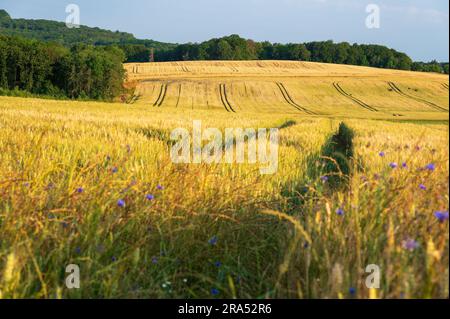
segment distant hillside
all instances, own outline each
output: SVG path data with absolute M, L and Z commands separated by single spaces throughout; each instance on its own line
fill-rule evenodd
M 147 47 L 152 47 L 158 50 L 164 50 L 173 47 L 174 45 L 159 42 L 151 40 L 139 40 L 135 38 L 133 34 L 117 31 L 115 32 L 94 27 L 80 26 L 80 28 L 74 29 L 67 28 L 66 23 L 47 20 L 14 19 L 4 10 L 0 10 L 0 34 L 12 36 L 17 36 L 49 42 L 55 42 L 67 46 L 71 46 L 77 44 L 107 45 L 114 44 L 122 45 L 129 44 L 143 45 Z
M 48 42 L 54 42 L 69 47 L 79 44 L 89 44 L 97 46 L 112 45 L 117 45 L 124 51 L 126 62 L 149 62 L 153 54 L 154 61 L 236 60 L 278 60 L 307 61 L 364 66 L 392 69 L 410 70 L 440 73 L 449 73 L 448 63 L 439 63 L 435 61 L 427 63 L 415 62 L 406 54 L 381 45 L 369 45 L 351 44 L 346 42 L 336 43 L 329 41 L 302 43 L 291 43 L 285 44 L 265 42 L 258 42 L 235 35 L 214 39 L 200 43 L 172 44 L 148 40 L 136 39 L 133 34 L 84 26 L 77 29 L 68 29 L 65 23 L 45 20 L 12 19 L 5 10 L 0 10 L 0 35 L 16 36 Z

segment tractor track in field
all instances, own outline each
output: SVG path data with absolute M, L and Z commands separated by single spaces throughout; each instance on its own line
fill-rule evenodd
M 153 106 L 156 107 L 161 107 L 165 99 L 167 93 L 168 85 L 166 84 L 162 84 L 161 87 L 160 92 L 158 98 L 154 104 Z
M 360 106 L 372 112 L 379 112 L 379 110 L 371 106 L 359 99 L 354 97 L 343 89 L 338 82 L 334 82 L 333 85 L 336 90 L 342 95 L 345 97 L 346 97 L 354 102 Z
M 178 108 L 181 97 L 182 91 L 182 84 L 179 84 L 178 95 L 176 106 Z
M 292 106 L 298 110 L 306 113 L 310 115 L 317 115 L 317 114 L 301 106 L 294 101 L 290 95 L 286 88 L 282 83 L 278 82 L 276 83 L 281 92 L 283 96 L 283 97 L 288 104 Z
M 226 89 L 226 85 L 224 84 L 220 84 L 219 88 L 221 101 L 227 111 L 227 112 L 231 112 L 236 113 L 236 112 L 229 101 L 227 95 Z
M 434 103 L 424 99 L 405 93 L 393 82 L 388 82 L 389 87 L 396 93 L 400 95 L 416 101 L 427 105 L 438 111 L 445 112 L 449 112 L 446 109 Z
M 445 83 L 442 83 L 442 85 L 444 89 L 449 90 L 449 85 Z

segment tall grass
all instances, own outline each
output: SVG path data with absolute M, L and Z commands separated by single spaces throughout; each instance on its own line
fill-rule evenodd
M 338 132 L 340 121 L 294 116 L 256 114 L 248 118 L 219 111 L 200 111 L 180 110 L 175 113 L 161 109 L 150 113 L 146 107 L 99 103 L 59 102 L 30 99 L 0 98 L 0 289 L 2 298 L 361 298 L 446 298 L 448 294 L 448 220 L 440 222 L 433 213 L 448 210 L 448 127 L 444 125 L 411 124 L 347 119 L 346 123 L 355 133 L 352 165 L 365 164 L 357 169 L 352 168 L 347 188 L 333 190 L 326 180 L 308 173 L 311 157 L 317 154 L 317 164 L 328 137 Z M 175 165 L 171 163 L 166 133 L 177 127 L 191 128 L 192 119 L 202 119 L 204 127 L 280 127 L 280 165 L 278 173 L 272 176 L 261 176 L 256 165 Z M 370 264 L 378 264 L 382 271 L 381 289 L 372 292 L 365 287 L 365 267 Z M 71 291 L 65 287 L 65 266 L 78 263 L 81 271 L 81 289 Z M 305 200 L 293 201 L 301 195 Z

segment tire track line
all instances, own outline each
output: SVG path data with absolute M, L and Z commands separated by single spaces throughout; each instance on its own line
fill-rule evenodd
M 229 101 L 227 95 L 226 89 L 226 85 L 224 84 L 220 84 L 219 88 L 221 101 L 227 111 L 227 112 L 231 112 L 236 113 L 236 112 Z
M 294 101 L 290 95 L 286 88 L 282 83 L 278 82 L 276 83 L 282 94 L 286 102 L 290 105 L 294 107 L 298 110 L 306 113 L 310 115 L 317 115 L 317 114 L 301 106 Z
M 178 95 L 176 106 L 178 108 L 181 97 L 182 91 L 182 85 L 180 82 L 179 86 Z
M 431 107 L 436 110 L 443 112 L 449 112 L 449 111 L 442 107 L 441 107 L 434 103 L 418 97 L 414 96 L 408 94 L 403 92 L 394 82 L 388 82 L 388 84 L 393 91 L 400 95 L 414 100 L 425 104 Z
M 162 84 L 161 87 L 159 95 L 157 100 L 154 104 L 153 106 L 156 107 L 161 107 L 165 99 L 167 92 L 168 85 L 166 84 Z
M 348 93 L 342 88 L 338 82 L 334 82 L 333 85 L 338 92 L 342 95 L 346 97 L 354 102 L 360 106 L 372 112 L 379 112 L 379 110 L 358 99 L 354 97 Z

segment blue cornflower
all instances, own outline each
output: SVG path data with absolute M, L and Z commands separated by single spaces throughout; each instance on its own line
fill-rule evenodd
M 408 166 L 406 162 L 403 162 L 402 164 L 402 168 L 406 169 L 407 167 L 408 169 Z
M 424 184 L 420 184 L 419 187 L 421 190 L 427 190 L 427 188 Z
M 111 258 L 112 262 L 116 262 L 117 260 L 118 259 L 114 256 Z
M 431 172 L 435 171 L 436 167 L 435 164 L 431 163 L 429 164 L 425 167 L 425 168 L 430 171 L 433 171 Z
M 403 248 L 410 251 L 414 251 L 416 249 L 420 246 L 418 242 L 413 239 L 408 239 L 403 242 Z
M 154 200 L 155 197 L 153 196 L 155 195 L 149 194 L 147 196 L 146 194 L 146 199 L 150 201 Z
M 394 162 L 391 162 L 393 163 L 389 163 L 391 164 L 389 165 L 392 169 L 396 169 L 398 166 L 398 164 Z
M 211 294 L 214 296 L 216 296 L 220 294 L 220 291 L 218 289 L 214 288 L 211 289 Z
M 448 220 L 449 220 L 449 213 L 447 210 L 446 212 L 442 211 L 436 211 L 434 214 L 437 219 L 442 223 Z
M 214 265 L 218 268 L 222 266 L 222 263 L 219 261 L 215 262 Z
M 124 200 L 122 199 L 120 199 L 117 203 L 118 206 L 123 208 L 124 206 L 125 208 L 126 204 Z
M 349 292 L 351 295 L 355 295 L 356 293 L 356 289 L 352 287 L 350 289 L 349 287 Z
M 157 188 L 159 190 L 164 190 L 164 187 L 162 185 L 158 185 Z
M 80 194 L 84 192 L 84 189 L 81 187 L 80 187 L 76 189 L 76 192 Z
M 210 239 L 209 239 L 208 243 L 211 245 L 216 245 L 218 241 L 218 240 L 217 236 L 214 236 Z
M 152 262 L 153 264 L 157 264 L 158 262 L 158 258 L 156 257 L 152 257 Z
M 386 153 L 385 155 L 385 151 L 384 153 L 383 151 L 379 153 L 380 158 L 381 157 L 385 157 Z
M 345 213 L 343 209 L 341 208 L 339 208 L 336 210 L 336 214 L 340 216 L 343 216 Z

